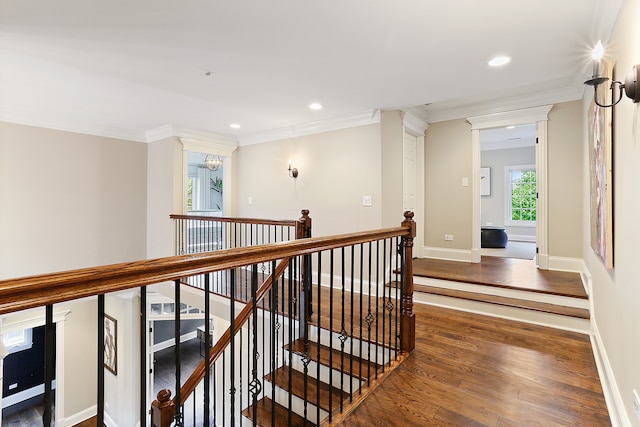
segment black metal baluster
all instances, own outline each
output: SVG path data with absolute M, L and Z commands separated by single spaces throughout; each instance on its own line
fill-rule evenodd
M 53 416 L 52 414 L 54 405 L 52 387 L 52 383 L 55 370 L 55 348 L 54 344 L 55 340 L 55 325 L 53 322 L 53 305 L 50 304 L 45 306 L 45 320 L 44 371 L 44 399 L 43 426 L 50 427 Z
M 288 341 L 293 346 L 293 316 L 292 314 L 294 309 L 293 284 L 293 274 L 289 274 L 288 283 L 288 334 L 289 332 Z M 293 351 L 289 351 L 289 372 L 288 395 L 288 425 L 292 426 L 292 369 Z M 294 271 L 293 260 L 289 261 L 289 270 L 290 272 Z
M 355 266 L 355 248 L 352 244 L 351 249 L 351 281 L 350 304 L 350 338 L 351 336 L 350 345 L 350 354 L 353 355 L 354 353 L 354 308 Z M 349 400 L 351 404 L 353 401 L 353 381 L 351 378 L 349 388 Z M 353 357 L 350 357 L 350 376 L 354 375 L 353 374 Z
M 341 249 L 341 329 L 339 337 L 341 347 L 341 351 L 340 370 L 341 374 L 340 381 L 340 389 L 342 393 L 344 390 L 344 358 L 345 342 L 348 337 L 345 324 L 345 249 L 343 246 Z M 341 397 L 340 402 L 340 412 L 344 411 L 343 410 L 343 400 Z
M 147 416 L 148 412 L 147 397 L 147 378 L 148 374 L 147 369 L 147 336 L 148 332 L 147 317 L 147 291 L 146 286 L 140 287 L 140 325 L 139 323 L 140 333 L 139 341 L 140 349 L 140 419 L 140 426 L 147 426 Z
M 363 302 L 364 276 L 364 244 L 360 244 L 360 269 L 359 273 L 360 279 L 359 306 L 359 326 L 360 330 L 359 345 L 359 356 L 362 360 L 363 352 Z M 359 378 L 362 378 L 362 362 L 359 362 Z M 362 394 L 362 387 L 359 387 L 359 394 Z
M 181 354 L 180 350 L 181 346 L 180 339 L 180 307 L 181 303 L 180 286 L 180 280 L 178 279 L 174 281 L 174 290 L 175 294 L 174 301 L 174 322 L 175 352 L 175 366 L 176 388 L 176 406 L 174 420 L 175 418 L 175 426 L 183 426 L 184 421 L 183 416 L 183 408 L 180 404 L 181 400 Z
M 365 320 L 367 324 L 367 380 L 367 386 L 370 386 L 371 372 L 371 329 L 373 322 L 373 317 L 371 309 L 371 297 L 372 275 L 372 245 L 369 241 L 368 248 L 368 283 L 367 304 L 368 302 L 367 311 L 367 316 Z
M 277 282 L 277 278 L 274 277 L 275 283 L 272 284 L 272 288 L 269 294 L 270 298 L 271 328 L 271 371 L 274 378 L 272 385 L 272 402 L 275 402 L 275 389 L 276 391 L 275 382 L 276 370 L 278 354 L 278 334 L 279 324 L 277 308 L 278 303 L 277 298 L 277 293 L 278 289 Z M 275 410 L 272 410 L 271 415 L 271 425 L 275 427 Z M 275 274 L 276 266 L 276 261 L 274 260 L 271 264 L 271 271 Z
M 210 278 L 208 272 L 204 278 L 204 293 L 205 299 L 204 303 L 205 307 L 205 363 L 204 390 L 204 406 L 203 421 L 204 425 L 209 425 L 210 415 L 210 380 L 211 368 L 209 362 L 212 342 L 211 344 L 210 311 Z
M 236 425 L 235 418 L 235 395 L 236 391 L 234 382 L 235 378 L 235 297 L 236 275 L 235 269 L 232 269 L 230 273 L 231 274 L 230 287 L 230 330 L 231 334 L 230 347 L 230 393 L 231 397 L 230 406 L 230 412 L 231 418 L 230 423 L 231 427 Z
M 333 377 L 332 373 L 333 367 L 333 328 L 334 306 L 333 292 L 334 290 L 334 250 L 332 249 L 328 252 L 330 253 L 329 282 L 329 332 L 329 379 L 330 391 L 333 387 Z M 332 422 L 333 402 L 333 394 L 329 393 L 329 422 Z
M 98 303 L 98 345 L 97 370 L 98 374 L 97 395 L 97 425 L 100 426 L 104 424 L 104 366 L 105 344 L 104 318 L 105 302 L 105 297 L 103 293 L 97 297 Z
M 320 390 L 320 377 L 321 379 L 320 370 L 320 357 L 321 335 L 321 288 L 322 270 L 321 253 L 318 251 L 317 258 L 317 289 L 318 287 L 317 298 L 316 317 L 318 334 L 317 332 L 316 376 L 316 386 L 317 390 Z M 316 412 L 316 419 L 320 421 L 320 393 L 317 393 Z
M 378 350 L 379 336 L 379 289 L 381 285 L 380 278 L 380 242 L 379 239 L 376 243 L 376 254 L 375 258 L 376 262 L 376 276 L 375 299 L 375 347 L 374 345 L 375 353 L 375 378 L 378 379 L 378 372 L 377 368 L 379 360 L 378 356 L 379 354 Z
M 258 286 L 258 274 L 257 265 L 252 265 L 252 288 L 251 292 L 252 294 L 253 308 L 252 312 L 253 350 L 252 379 L 249 385 L 249 391 L 252 396 L 253 414 L 253 420 L 254 426 L 257 425 L 257 406 L 258 396 L 262 389 L 262 385 L 258 378 L 258 360 L 260 356 L 258 349 L 258 319 L 256 294 Z

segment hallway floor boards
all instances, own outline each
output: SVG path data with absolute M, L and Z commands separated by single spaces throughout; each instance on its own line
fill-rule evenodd
M 421 304 L 416 304 L 416 350 L 343 421 L 344 426 L 534 426 L 574 425 L 589 426 L 611 426 L 588 336 L 581 334 Z

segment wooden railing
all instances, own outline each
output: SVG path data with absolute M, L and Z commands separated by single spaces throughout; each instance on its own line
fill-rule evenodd
M 293 376 L 293 356 L 296 345 L 303 364 L 303 394 L 298 393 L 297 398 L 302 400 L 302 420 L 310 425 L 325 420 L 331 421 L 334 412 L 343 410 L 343 400 L 321 404 L 319 391 L 311 397 L 309 390 L 319 390 L 323 387 L 336 388 L 331 377 L 325 385 L 320 374 L 321 347 L 332 348 L 343 358 L 340 375 L 350 375 L 366 385 L 398 355 L 397 351 L 410 352 L 415 346 L 415 324 L 412 295 L 413 283 L 410 267 L 412 256 L 412 241 L 416 231 L 412 213 L 408 212 L 401 228 L 349 234 L 326 239 L 304 239 L 312 245 L 295 251 L 300 257 L 297 274 L 293 267 L 293 255 L 282 255 L 276 268 L 276 259 L 271 259 L 273 273 L 259 286 L 255 266 L 252 271 L 251 297 L 215 344 L 205 343 L 209 358 L 201 362 L 173 399 L 169 390 L 161 390 L 152 406 L 153 426 L 162 427 L 187 423 L 210 425 L 212 415 L 215 426 L 220 416 L 234 426 L 242 415 L 258 426 L 258 406 L 266 407 L 275 426 L 278 415 L 275 386 L 270 401 L 263 389 L 262 377 L 267 376 L 274 383 L 275 374 Z M 349 263 L 345 263 L 345 248 L 351 248 L 350 289 L 351 304 L 345 304 L 345 267 L 349 270 Z M 242 330 L 247 334 L 245 348 L 242 352 L 247 354 L 246 376 L 243 376 L 241 355 L 239 373 L 234 368 L 234 362 L 238 364 L 237 348 L 243 346 Z M 330 259 L 329 282 L 321 286 L 321 256 L 329 253 Z M 294 423 L 292 398 L 294 386 L 289 379 L 289 406 L 285 409 L 288 418 L 283 425 Z M 346 384 L 340 379 L 339 390 L 353 398 L 360 390 L 354 390 L 354 380 Z M 360 246 L 360 286 L 355 286 L 355 250 Z M 196 410 L 196 398 L 193 394 L 204 379 L 202 407 Z M 222 372 L 222 386 L 206 383 L 212 372 Z M 334 269 L 334 250 L 341 250 L 342 266 L 336 275 Z M 388 259 L 386 248 L 380 253 L 380 241 L 386 247 L 387 239 L 400 238 L 402 243 L 395 245 L 389 241 Z M 364 287 L 363 263 L 368 255 L 368 291 Z M 399 263 L 393 266 L 394 245 L 400 248 L 401 255 Z M 354 323 L 354 294 L 359 300 L 359 317 Z M 279 358 L 277 347 L 288 348 L 289 359 Z M 249 402 L 241 415 L 233 406 L 245 400 Z M 236 313 L 236 299 L 232 292 L 230 296 L 231 313 Z M 316 284 L 312 285 L 311 264 L 318 270 Z M 289 324 L 288 336 L 278 336 L 280 327 Z M 372 267 L 372 258 L 379 264 L 380 258 L 387 259 L 388 264 Z M 309 372 L 309 362 L 317 360 L 316 372 Z M 330 309 L 322 308 L 320 302 L 328 296 Z M 190 398 L 194 404 L 190 414 L 184 407 Z M 282 306 L 278 307 L 278 282 L 282 292 Z M 341 285 L 334 286 L 335 275 L 342 276 Z M 228 412 L 219 407 L 229 403 L 226 394 L 231 394 Z M 372 274 L 379 275 L 384 270 L 382 279 L 377 277 L 372 288 Z M 358 357 L 354 356 L 354 342 L 359 342 Z M 308 304 L 315 291 L 317 295 L 315 305 Z M 394 274 L 402 277 L 393 288 Z M 257 336 L 262 336 L 262 347 L 257 344 Z M 343 364 L 346 358 L 351 362 L 349 369 Z M 359 360 L 359 371 L 353 365 L 355 359 Z M 345 347 L 347 339 L 351 344 L 351 352 Z M 381 283 L 387 285 L 379 296 Z M 339 326 L 334 327 L 334 317 L 338 318 Z M 258 358 L 263 360 L 261 369 L 257 365 Z M 241 384 L 248 384 L 247 390 L 243 392 Z M 289 275 L 288 281 L 282 277 L 286 271 Z M 371 244 L 378 245 L 377 251 L 372 250 Z M 264 345 L 265 333 L 270 344 Z M 315 262 L 311 259 L 312 254 L 318 255 Z M 314 334 L 309 334 L 312 327 L 317 329 Z M 329 350 L 330 363 L 334 354 Z M 240 390 L 236 391 L 236 383 L 240 383 Z M 370 245 L 367 252 L 362 245 Z M 368 371 L 363 374 L 363 363 Z M 362 311 L 368 303 L 368 312 Z M 342 298 L 335 302 L 337 294 Z M 229 368 L 233 373 L 224 373 Z
M 326 274 L 320 264 L 328 253 L 333 266 L 333 250 L 339 250 L 343 258 L 346 250 L 350 247 L 352 260 L 359 253 L 361 261 L 366 254 L 371 257 L 377 244 L 388 239 L 401 239 L 401 244 L 391 240 L 383 245 L 391 257 L 401 246 L 400 264 L 373 267 L 369 263 L 368 292 L 364 291 L 366 273 L 350 270 L 352 284 L 361 279 L 359 295 L 373 299 L 372 289 L 385 281 L 372 279 L 372 273 L 396 277 L 399 273 L 401 279 L 387 291 L 391 302 L 391 296 L 400 298 L 399 336 L 390 335 L 390 339 L 399 339 L 398 351 L 412 351 L 415 343 L 412 304 L 412 278 L 410 274 L 412 240 L 415 235 L 415 226 L 412 220 L 412 214 L 408 213 L 401 227 L 236 248 L 201 253 L 138 261 L 0 281 L 0 315 L 38 307 L 46 307 L 46 324 L 47 336 L 53 337 L 53 308 L 55 304 L 98 295 L 98 325 L 104 325 L 104 295 L 108 293 L 139 288 L 141 297 L 141 331 L 146 329 L 146 294 L 148 286 L 168 282 L 174 282 L 176 307 L 180 307 L 180 290 L 183 278 L 193 276 L 205 276 L 215 272 L 229 271 L 232 276 L 243 271 L 250 271 L 252 276 L 252 304 L 245 306 L 243 312 L 251 311 L 251 321 L 255 323 L 258 309 L 274 317 L 279 316 L 283 321 L 287 319 L 290 329 L 298 320 L 297 313 L 305 312 L 304 301 L 288 299 L 286 307 L 268 306 L 257 307 L 261 296 L 268 295 L 273 298 L 276 281 L 284 292 L 275 296 L 281 298 L 294 294 L 292 288 L 284 289 L 284 282 L 289 287 L 302 286 L 303 290 L 311 291 L 311 269 L 317 270 L 317 284 L 330 279 L 331 285 L 316 286 L 319 305 L 326 289 L 335 290 L 333 283 L 335 274 L 331 267 Z M 104 330 L 99 326 L 96 339 L 98 360 L 97 421 L 100 426 L 104 420 Z M 52 396 L 50 386 L 54 370 L 53 352 L 46 355 L 45 372 L 45 406 L 44 423 L 48 426 L 51 419 Z M 148 407 L 145 408 L 146 390 L 142 387 L 147 371 L 143 338 L 140 345 L 141 398 L 140 417 L 141 426 L 148 423 Z M 258 293 L 257 266 L 263 263 L 273 264 L 273 277 Z M 231 337 L 242 331 L 242 327 L 234 325 L 236 310 L 233 294 L 230 299 L 231 327 L 228 340 L 235 343 Z M 206 371 L 220 354 L 220 348 L 226 344 L 224 340 L 214 346 L 208 345 L 211 363 L 203 365 Z M 282 260 L 288 260 L 286 273 L 282 275 L 275 265 Z M 179 408 L 172 418 L 181 426 L 182 420 Z M 159 410 L 169 400 L 159 394 Z M 343 268 L 341 293 L 344 303 L 345 281 Z M 177 325 L 180 320 L 180 310 L 175 310 Z M 316 307 L 318 318 L 323 314 L 322 308 Z M 176 382 L 180 384 L 179 369 L 176 373 Z M 180 397 L 178 408 L 186 401 Z M 290 333 L 288 338 L 291 342 L 294 336 Z M 312 262 L 311 255 L 317 256 Z M 206 306 L 210 298 L 205 298 Z

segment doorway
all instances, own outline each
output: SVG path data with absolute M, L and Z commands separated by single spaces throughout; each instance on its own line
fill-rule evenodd
M 481 206 L 480 213 L 481 235 L 481 256 L 488 256 L 529 260 L 535 263 L 536 253 L 537 195 L 536 174 L 536 123 L 480 130 L 480 186 Z
M 548 242 L 548 188 L 547 127 L 548 115 L 553 105 L 547 105 L 538 107 L 472 117 L 466 118 L 472 126 L 472 169 L 475 175 L 473 181 L 472 226 L 473 234 L 472 238 L 471 261 L 475 263 L 481 263 L 481 187 L 480 183 L 481 151 L 480 134 L 483 130 L 535 124 L 536 142 L 535 146 L 536 192 L 536 224 L 535 228 L 536 240 L 536 259 L 538 268 L 545 270 L 549 268 Z

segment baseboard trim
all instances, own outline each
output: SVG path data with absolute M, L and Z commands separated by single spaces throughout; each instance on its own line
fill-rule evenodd
M 624 402 L 621 395 L 605 348 L 600 335 L 596 322 L 592 318 L 591 325 L 591 332 L 590 336 L 595 359 L 601 383 L 611 422 L 613 427 L 624 427 L 632 425 L 625 409 Z
M 583 260 L 579 258 L 561 257 L 555 256 L 549 256 L 548 261 L 548 269 L 551 270 L 571 272 L 582 273 L 583 271 Z
M 424 257 L 429 258 L 445 260 L 454 261 L 472 262 L 472 251 L 468 250 L 454 249 L 450 249 L 434 247 L 423 247 L 422 253 L 424 254 Z
M 171 347 L 175 345 L 175 339 L 171 339 L 158 343 L 154 344 L 153 348 L 153 352 L 155 352 Z M 197 337 L 196 331 L 193 331 L 186 334 L 180 336 L 180 342 L 182 343 L 188 341 Z
M 531 242 L 535 243 L 536 241 L 536 236 L 522 235 L 513 235 L 509 234 L 508 236 L 508 240 L 511 241 L 527 242 Z
M 71 427 L 76 425 L 93 417 L 97 415 L 97 407 L 98 406 L 94 405 L 86 409 L 56 422 L 56 425 L 63 427 Z

